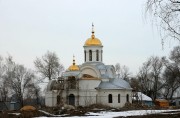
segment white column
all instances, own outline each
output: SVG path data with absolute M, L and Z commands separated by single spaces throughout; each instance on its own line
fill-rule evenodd
M 92 61 L 95 62 L 96 60 L 96 50 L 93 49 L 92 52 Z
M 99 50 L 99 55 L 98 53 L 99 57 L 99 62 L 101 62 L 101 50 Z
M 89 50 L 86 50 L 86 62 L 89 62 Z

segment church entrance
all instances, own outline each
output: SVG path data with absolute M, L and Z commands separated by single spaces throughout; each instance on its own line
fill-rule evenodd
M 75 106 L 75 98 L 74 94 L 70 94 L 69 97 L 69 105 L 71 105 Z

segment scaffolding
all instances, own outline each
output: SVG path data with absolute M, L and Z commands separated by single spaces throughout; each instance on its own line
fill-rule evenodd
M 54 87 L 58 90 L 57 95 L 57 106 L 61 106 L 62 104 L 62 106 L 66 103 L 66 104 L 70 104 L 69 101 L 69 91 L 71 90 L 75 90 L 77 91 L 77 95 L 75 96 L 76 100 L 76 106 L 79 106 L 79 82 L 77 77 L 73 76 L 69 76 L 64 78 L 63 77 L 59 77 L 58 80 L 57 84 L 58 86 L 59 87 Z M 66 102 L 64 101 L 63 96 L 64 98 L 63 93 L 65 93 L 65 98 Z

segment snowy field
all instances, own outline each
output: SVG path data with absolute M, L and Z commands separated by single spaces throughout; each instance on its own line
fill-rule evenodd
M 180 109 L 176 109 L 178 110 L 139 110 L 125 111 L 119 112 L 103 111 L 98 113 L 90 112 L 86 113 L 86 116 L 80 116 L 64 117 L 65 118 L 80 118 L 78 117 L 83 118 L 111 118 L 120 116 L 124 116 L 124 117 L 128 116 L 132 116 L 145 115 L 152 114 L 156 114 L 164 112 L 166 112 L 179 111 L 180 113 Z M 55 115 L 53 116 L 57 118 L 58 117 L 62 117 L 59 115 Z M 44 116 L 40 117 L 37 118 L 47 118 L 47 117 L 42 117 Z M 49 113 L 42 111 L 45 113 L 49 114 Z M 52 118 L 54 117 L 50 117 L 49 117 L 48 118 Z

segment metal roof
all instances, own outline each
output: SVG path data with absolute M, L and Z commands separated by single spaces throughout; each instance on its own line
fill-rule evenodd
M 66 71 L 68 72 L 64 72 L 62 75 L 62 77 L 74 76 L 78 76 L 80 73 L 80 71 Z
M 102 80 L 101 82 L 97 88 L 100 89 L 132 89 L 129 84 L 129 83 L 124 80 L 115 78 L 116 79 L 112 79 L 109 81 L 103 82 Z
M 124 89 L 122 88 L 121 88 L 117 86 L 116 86 L 109 82 L 105 82 L 101 81 L 101 82 L 97 88 L 98 89 Z
M 111 79 L 110 82 L 115 85 L 120 87 L 128 89 L 132 89 L 128 82 L 125 81 L 125 80 L 118 78 L 113 78 L 115 79 Z

